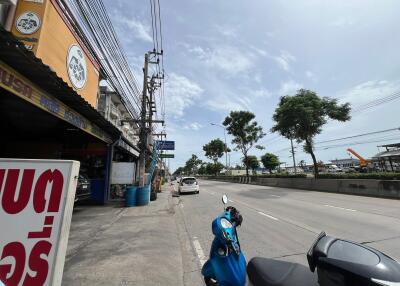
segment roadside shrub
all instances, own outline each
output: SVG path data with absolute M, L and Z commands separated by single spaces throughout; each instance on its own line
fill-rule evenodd
M 343 174 L 338 173 L 334 174 L 320 174 L 319 177 L 321 179 L 367 179 L 386 180 L 400 180 L 400 173 L 353 173 Z

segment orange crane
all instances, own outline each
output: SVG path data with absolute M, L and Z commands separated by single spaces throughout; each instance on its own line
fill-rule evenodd
M 365 159 L 360 155 L 352 149 L 350 148 L 348 148 L 347 151 L 352 154 L 359 159 L 361 169 L 362 168 L 368 167 L 367 166 L 369 162 L 370 164 L 370 161 Z

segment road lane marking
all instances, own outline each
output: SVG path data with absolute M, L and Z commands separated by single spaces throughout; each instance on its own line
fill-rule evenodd
M 204 252 L 198 240 L 196 239 L 194 239 L 193 242 L 194 247 L 197 255 L 199 259 L 201 266 L 203 266 L 207 260 L 207 259 L 204 254 Z
M 271 194 L 270 196 L 280 198 L 281 196 Z
M 228 201 L 234 203 L 236 201 L 229 199 L 228 200 Z
M 356 212 L 357 210 L 346 208 L 334 206 L 325 204 L 324 206 L 333 208 L 340 209 L 353 212 Z
M 272 216 L 264 213 L 260 211 L 258 211 L 259 214 L 267 217 L 273 220 L 278 221 L 279 219 Z

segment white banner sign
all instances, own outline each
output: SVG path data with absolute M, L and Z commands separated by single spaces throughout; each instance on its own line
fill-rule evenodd
M 74 161 L 48 160 L 0 159 L 0 281 L 7 286 L 22 285 L 61 285 L 62 276 L 72 213 L 79 169 L 79 162 Z

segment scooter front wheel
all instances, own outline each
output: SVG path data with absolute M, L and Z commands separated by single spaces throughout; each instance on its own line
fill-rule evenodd
M 205 284 L 208 286 L 217 286 L 218 284 L 218 282 L 212 278 L 208 277 L 204 277 Z

